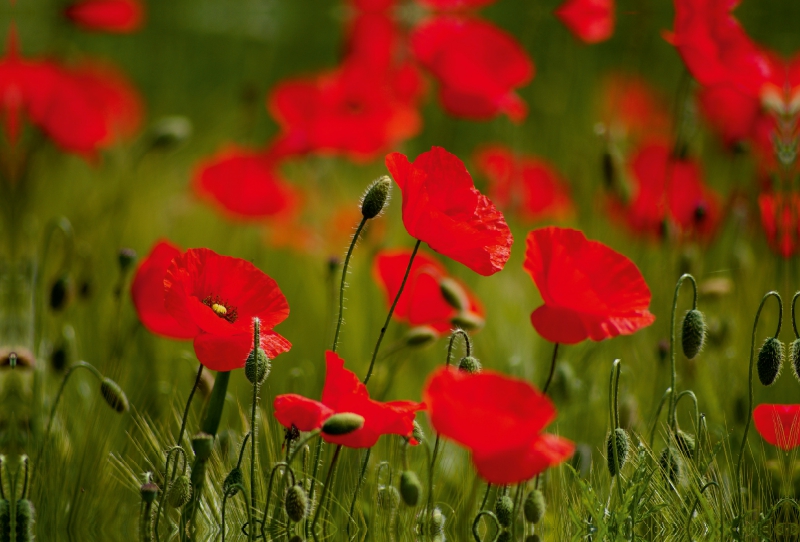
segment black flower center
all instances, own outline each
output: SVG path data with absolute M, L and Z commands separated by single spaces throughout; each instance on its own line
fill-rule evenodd
M 226 302 L 221 300 L 219 296 L 213 296 L 208 295 L 203 301 L 206 306 L 210 307 L 217 316 L 233 324 L 238 318 L 238 313 L 237 309 Z

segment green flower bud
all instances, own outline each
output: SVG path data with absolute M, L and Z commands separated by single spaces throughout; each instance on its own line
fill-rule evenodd
M 757 370 L 760 382 L 765 386 L 769 386 L 773 384 L 779 375 L 782 365 L 784 357 L 784 347 L 780 340 L 771 336 L 764 343 L 758 353 Z
M 247 358 L 245 365 L 245 376 L 251 384 L 261 384 L 269 374 L 271 366 L 270 362 L 264 350 L 260 347 L 256 350 L 251 350 Z
M 523 504 L 523 512 L 526 520 L 531 523 L 538 523 L 544 515 L 546 511 L 546 502 L 543 494 L 540 490 L 534 489 L 528 493 Z
M 34 508 L 30 500 L 26 499 L 21 499 L 16 502 L 16 542 L 30 542 L 34 540 L 33 530 L 33 526 L 35 514 Z
M 223 493 L 228 495 L 229 498 L 235 496 L 239 490 L 236 486 L 244 483 L 244 477 L 241 468 L 237 466 L 230 471 L 223 482 Z
M 684 355 L 689 359 L 694 359 L 702 349 L 705 342 L 707 329 L 705 319 L 703 313 L 696 309 L 692 309 L 687 312 L 684 318 L 682 326 L 682 334 L 681 336 Z
M 378 505 L 381 509 L 391 511 L 396 510 L 400 503 L 401 497 L 396 487 L 392 486 L 381 486 L 378 490 L 377 501 Z
M 404 338 L 406 345 L 413 347 L 420 347 L 436 341 L 438 339 L 439 335 L 434 327 L 426 325 L 419 326 L 409 329 Z
M 681 430 L 679 430 L 675 436 L 676 444 L 679 451 L 688 459 L 693 459 L 696 448 L 696 441 L 694 436 Z
M 118 261 L 120 269 L 123 273 L 127 272 L 135 263 L 137 259 L 137 253 L 133 249 L 129 248 L 124 248 L 119 250 L 118 255 Z
M 480 329 L 485 325 L 485 321 L 482 317 L 475 313 L 470 311 L 462 311 L 452 318 L 451 319 L 452 324 L 466 331 L 475 331 Z
M 148 481 L 140 487 L 140 494 L 143 502 L 150 504 L 154 502 L 158 494 L 159 490 L 158 486 L 154 483 L 152 481 Z
M 499 524 L 503 527 L 508 527 L 511 525 L 513 512 L 513 501 L 509 495 L 502 495 L 495 501 L 495 514 Z
M 129 403 L 125 394 L 118 384 L 109 378 L 104 378 L 101 383 L 100 391 L 102 396 L 109 406 L 119 413 L 123 413 L 129 411 Z
M 353 432 L 363 427 L 365 421 L 364 417 L 354 413 L 345 412 L 347 413 L 338 413 L 333 415 L 325 421 L 322 428 L 322 432 L 328 435 L 335 436 L 345 435 Z
M 178 147 L 191 137 L 193 129 L 191 121 L 187 118 L 182 116 L 165 116 L 155 122 L 151 127 L 149 131 L 148 151 L 169 151 Z
M 445 277 L 439 280 L 440 291 L 446 302 L 452 307 L 460 311 L 465 311 L 469 309 L 470 305 L 469 299 L 463 287 L 454 279 L 449 277 Z
M 422 487 L 417 474 L 413 471 L 406 470 L 402 472 L 400 480 L 400 493 L 404 503 L 409 506 L 415 506 L 419 503 Z
M 680 459 L 677 452 L 672 447 L 667 447 L 661 453 L 659 459 L 659 464 L 666 479 L 673 484 L 677 484 L 681 474 L 681 466 Z
M 412 433 L 412 437 L 420 444 L 424 441 L 425 436 L 422 428 L 416 420 L 414 420 L 413 425 Z
M 213 449 L 214 437 L 208 433 L 200 432 L 193 436 L 192 441 L 192 448 L 197 459 L 201 462 L 207 461 L 210 457 Z
M 169 489 L 167 497 L 168 503 L 175 508 L 179 508 L 188 503 L 192 495 L 192 487 L 190 479 L 187 475 L 180 475 L 175 480 Z
M 630 448 L 630 441 L 626 431 L 621 428 L 617 428 L 608 434 L 606 443 L 607 453 L 607 464 L 609 472 L 612 477 L 617 475 L 617 470 L 614 455 L 614 450 L 613 446 L 616 445 L 616 460 L 621 471 L 627 459 Z
M 434 507 L 430 514 L 425 508 L 417 515 L 417 533 L 426 536 L 434 537 L 431 540 L 441 539 L 439 537 L 444 534 L 444 527 L 446 520 L 446 518 L 439 507 Z
M 299 522 L 306 516 L 308 508 L 308 498 L 302 486 L 297 483 L 296 485 L 289 487 L 284 498 L 284 506 L 288 517 L 295 523 Z
M 51 286 L 49 303 L 52 310 L 58 312 L 65 308 L 73 296 L 73 283 L 70 274 L 66 272 L 59 276 Z
M 472 374 L 480 373 L 482 369 L 482 365 L 478 359 L 472 356 L 466 356 L 461 358 L 458 367 L 459 370 L 467 373 Z
M 380 214 L 389 199 L 391 190 L 391 179 L 387 176 L 382 176 L 371 184 L 368 188 L 362 200 L 361 209 L 363 217 L 370 219 L 374 218 Z
M 800 382 L 800 339 L 795 339 L 797 340 L 793 341 L 790 347 L 790 357 L 792 365 L 794 375 Z

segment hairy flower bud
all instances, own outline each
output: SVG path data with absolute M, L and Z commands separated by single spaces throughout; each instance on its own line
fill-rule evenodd
M 676 445 L 679 451 L 688 459 L 693 459 L 696 448 L 696 441 L 694 436 L 681 430 L 679 430 L 675 436 Z
M 192 495 L 192 487 L 190 479 L 187 475 L 180 475 L 175 480 L 169 489 L 167 497 L 168 503 L 175 508 L 179 508 L 188 503 Z
M 154 502 L 157 496 L 159 489 L 157 485 L 152 481 L 148 481 L 140 487 L 140 494 L 143 502 L 150 504 Z
M 448 277 L 443 277 L 439 282 L 440 291 L 443 297 L 448 304 L 459 311 L 464 311 L 469 309 L 470 305 L 469 299 L 463 287 L 455 279 Z
M 378 505 L 381 509 L 391 511 L 396 510 L 400 503 L 401 497 L 396 487 L 389 485 L 391 486 L 381 486 L 378 490 L 377 501 Z
M 121 272 L 124 273 L 128 271 L 135 263 L 137 259 L 137 253 L 133 249 L 129 248 L 121 248 L 118 253 L 118 262 Z
M 298 484 L 288 487 L 284 500 L 284 506 L 288 517 L 295 523 L 299 522 L 306 516 L 308 508 L 308 498 L 302 486 Z
M 365 422 L 364 417 L 354 413 L 344 412 L 346 413 L 338 413 L 333 415 L 326 420 L 322 427 L 322 432 L 329 435 L 334 436 L 346 435 L 362 428 Z
M 109 406 L 119 413 L 127 412 L 130 409 L 128 400 L 124 392 L 118 384 L 109 378 L 103 378 L 100 388 L 101 394 Z
M 30 542 L 34 540 L 33 527 L 35 511 L 31 501 L 27 499 L 16 500 L 16 542 Z
M 147 151 L 169 151 L 178 147 L 191 137 L 193 129 L 191 121 L 187 118 L 182 116 L 166 116 L 157 120 L 151 127 L 149 131 L 149 139 Z
M 538 523 L 544 515 L 546 511 L 546 502 L 543 494 L 539 489 L 534 489 L 528 493 L 523 504 L 523 512 L 526 520 L 531 523 Z
M 495 514 L 499 524 L 503 527 L 509 527 L 512 521 L 513 509 L 513 501 L 509 495 L 502 495 L 495 501 Z
M 470 311 L 461 311 L 450 320 L 452 324 L 466 331 L 475 331 L 480 329 L 485 325 L 485 321 L 482 317 L 475 313 Z
M 782 365 L 784 357 L 784 347 L 780 340 L 774 337 L 770 337 L 764 343 L 758 353 L 757 370 L 760 382 L 765 386 L 769 386 L 773 384 L 779 375 Z
M 391 179 L 387 176 L 382 176 L 373 182 L 368 188 L 362 200 L 361 209 L 363 217 L 367 219 L 372 219 L 379 215 L 388 201 L 391 189 Z
M 251 384 L 261 384 L 269 374 L 271 367 L 270 361 L 263 349 L 259 347 L 257 350 L 251 350 L 247 358 L 245 365 L 245 376 Z
M 666 479 L 673 484 L 676 484 L 681 474 L 681 468 L 680 459 L 676 451 L 670 447 L 666 447 L 661 453 L 659 459 L 659 465 Z
M 707 327 L 703 313 L 696 309 L 692 309 L 687 312 L 683 320 L 681 337 L 682 341 L 682 348 L 685 356 L 689 359 L 694 359 L 702 349 L 705 342 L 707 331 Z
M 460 361 L 458 367 L 459 370 L 467 373 L 472 374 L 480 373 L 482 369 L 482 366 L 480 362 L 477 358 L 470 356 L 464 356 Z
M 424 440 L 425 436 L 424 432 L 422 428 L 415 419 L 413 422 L 412 434 L 412 438 L 416 440 L 420 445 Z
M 434 327 L 427 325 L 422 325 L 409 329 L 405 336 L 405 341 L 406 345 L 414 347 L 420 347 L 435 341 L 439 335 Z
M 197 459 L 201 462 L 207 461 L 210 457 L 212 452 L 214 441 L 214 437 L 207 433 L 199 432 L 192 437 L 192 448 Z
M 234 486 L 243 484 L 244 478 L 241 468 L 237 466 L 230 471 L 223 482 L 223 493 L 227 495 L 229 498 L 235 496 L 239 489 L 239 488 Z
M 626 431 L 621 428 L 617 428 L 608 434 L 606 443 L 607 453 L 607 464 L 609 472 L 612 477 L 617 475 L 617 463 L 621 471 L 627 459 L 630 448 L 630 441 Z M 614 454 L 614 446 L 616 446 L 616 462 Z
M 400 480 L 400 493 L 405 504 L 409 506 L 415 506 L 419 503 L 422 487 L 418 477 L 414 471 L 407 470 L 402 472 Z
M 800 339 L 795 339 L 797 340 L 793 341 L 790 347 L 790 357 L 794 374 L 796 378 L 800 381 Z

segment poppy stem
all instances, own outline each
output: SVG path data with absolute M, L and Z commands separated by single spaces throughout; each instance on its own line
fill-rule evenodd
M 330 488 L 333 473 L 336 467 L 342 447 L 342 445 L 337 445 L 333 456 L 320 497 L 319 503 L 310 527 L 312 533 L 315 533 L 315 527 L 319 518 L 324 505 L 327 494 Z
M 774 291 L 769 291 L 762 299 L 760 303 L 755 317 L 751 339 L 751 343 L 749 360 L 748 381 L 749 403 L 747 420 L 740 447 L 736 468 L 736 473 L 737 487 L 735 492 L 737 496 L 737 512 L 740 517 L 743 512 L 743 497 L 741 492 L 742 482 L 742 461 L 747 439 L 749 428 L 752 420 L 753 402 L 753 375 L 754 353 L 756 337 L 756 333 L 760 315 L 765 304 L 769 297 L 773 296 L 777 299 L 779 308 L 779 315 L 777 328 L 774 336 L 777 338 L 781 328 L 783 309 L 782 300 L 778 292 Z
M 477 530 L 479 525 L 480 520 L 483 516 L 487 516 L 493 519 L 495 523 L 497 533 L 499 533 L 501 529 L 500 525 L 494 513 L 487 510 L 483 510 L 478 513 L 473 521 L 472 528 L 472 532 L 475 542 L 481 542 L 481 537 Z M 496 537 L 492 540 L 496 539 Z
M 492 485 L 491 483 L 487 483 L 487 486 L 481 504 L 479 508 L 479 512 L 485 509 L 486 505 Z
M 719 490 L 719 484 L 714 481 L 708 481 L 700 490 L 694 501 L 694 503 L 687 517 L 686 530 L 687 535 L 690 540 L 692 539 L 691 534 L 691 524 L 694 513 L 698 506 L 702 495 L 709 487 L 714 486 Z
M 357 480 L 349 511 L 347 527 L 347 533 L 349 538 L 351 526 L 354 521 L 353 516 L 357 500 L 363 483 L 365 479 L 366 471 L 371 453 L 371 448 L 368 448 L 362 460 L 360 474 Z
M 452 358 L 452 352 L 454 345 L 455 340 L 459 335 L 463 337 L 465 344 L 465 351 L 467 357 L 471 356 L 471 351 L 472 347 L 471 343 L 470 338 L 467 332 L 460 328 L 457 328 L 452 332 L 448 346 L 446 362 L 446 366 L 450 366 Z
M 339 293 L 339 309 L 337 323 L 334 335 L 332 347 L 331 351 L 336 352 L 338 344 L 338 339 L 343 321 L 344 299 L 344 294 L 346 286 L 346 278 L 348 271 L 350 258 L 360 235 L 369 218 L 363 217 L 358 226 L 354 234 L 346 255 L 343 265 Z
M 398 301 L 403 292 L 406 283 L 415 257 L 418 251 L 421 241 L 417 239 L 412 253 L 409 259 L 408 265 L 399 289 L 397 294 L 391 306 L 386 319 L 382 328 L 372 355 L 368 371 L 363 382 L 366 385 L 371 377 L 374 365 L 380 346 L 385 334 Z
M 685 273 L 677 281 L 674 293 L 671 316 L 669 344 L 670 348 L 671 378 L 671 383 L 670 387 L 673 392 L 670 396 L 670 403 L 668 411 L 668 424 L 676 433 L 677 427 L 675 416 L 676 394 L 677 394 L 676 381 L 675 339 L 676 317 L 678 299 L 681 286 L 686 279 L 690 280 L 693 290 L 693 296 L 692 309 L 697 309 L 697 286 L 695 278 L 691 274 Z
M 609 407 L 611 422 L 611 448 L 617 481 L 617 489 L 619 501 L 621 507 L 624 501 L 621 474 L 621 470 L 617 440 L 617 430 L 619 426 L 618 397 L 618 392 L 621 360 L 617 359 L 613 362 L 610 378 L 609 387 Z M 614 482 L 612 475 L 612 485 Z
M 257 373 L 259 372 L 258 363 L 256 363 L 256 375 L 253 379 L 252 409 L 251 414 L 250 433 L 252 437 L 250 446 L 251 450 L 250 473 L 250 506 L 254 507 L 256 504 L 256 478 L 255 473 L 257 453 L 257 422 L 256 418 L 259 399 L 260 380 Z M 260 344 L 260 318 L 253 318 L 253 325 L 254 334 L 253 339 L 253 350 L 251 355 L 258 359 Z M 251 527 L 248 532 L 248 538 L 251 542 L 255 540 L 255 526 L 251 523 Z
M 556 363 L 557 355 L 559 347 L 559 343 L 555 343 L 553 352 L 552 356 L 550 369 L 548 377 L 542 389 L 542 392 L 545 396 L 547 393 L 547 391 L 552 381 L 554 375 L 554 371 Z
M 650 432 L 649 437 L 649 446 L 652 450 L 655 433 L 658 423 L 658 419 L 660 415 L 668 396 L 671 396 L 672 392 L 672 388 L 667 388 L 661 398 L 654 419 L 653 425 Z

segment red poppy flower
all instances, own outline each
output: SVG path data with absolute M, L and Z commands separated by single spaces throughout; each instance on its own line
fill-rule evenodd
M 592 44 L 601 42 L 610 38 L 614 30 L 614 14 L 615 4 L 614 0 L 566 0 L 555 12 L 556 17 L 578 38 L 586 43 Z
M 764 439 L 772 445 L 787 451 L 800 446 L 800 405 L 796 404 L 789 405 L 769 404 L 761 404 L 754 409 L 753 416 L 755 428 Z
M 192 328 L 186 329 L 167 312 L 164 302 L 164 280 L 167 270 L 174 258 L 180 256 L 182 252 L 179 248 L 166 240 L 160 240 L 153 247 L 148 255 L 140 263 L 134 275 L 131 286 L 131 297 L 138 316 L 143 325 L 152 333 L 174 339 L 192 339 L 196 334 Z
M 66 7 L 65 16 L 75 24 L 86 30 L 120 33 L 128 33 L 133 32 L 141 28 L 143 20 L 143 6 L 136 0 L 83 0 Z
M 498 0 L 417 0 L 417 3 L 438 10 L 457 10 L 462 9 L 477 8 L 489 5 L 494 3 Z
M 219 255 L 207 248 L 192 249 L 174 258 L 168 268 L 164 280 L 166 309 L 181 326 L 194 333 L 194 349 L 199 361 L 211 370 L 227 371 L 244 366 L 253 345 L 252 319 L 257 316 L 261 322 L 261 345 L 270 359 L 291 349 L 291 343 L 273 331 L 273 327 L 283 321 L 289 314 L 288 303 L 274 280 L 246 260 Z
M 479 274 L 487 276 L 502 270 L 509 257 L 513 238 L 503 216 L 487 197 L 474 188 L 472 179 L 461 160 L 440 147 L 432 147 L 431 151 L 419 155 L 413 163 L 400 153 L 389 154 L 386 158 L 386 166 L 403 193 L 402 212 L 404 225 L 411 236 L 427 243 L 433 250 L 460 262 Z
M 444 333 L 454 329 L 453 319 L 460 315 L 460 311 L 449 304 L 443 295 L 440 286 L 443 279 L 448 278 L 445 267 L 434 258 L 420 251 L 415 257 L 404 289 L 396 305 L 393 316 L 400 321 L 406 321 L 412 326 L 430 326 L 440 332 Z M 402 282 L 412 251 L 407 249 L 381 251 L 376 257 L 374 262 L 373 273 L 386 295 L 387 306 L 391 305 L 395 298 Z M 484 312 L 477 299 L 464 285 L 457 283 L 460 287 L 466 312 L 483 319 Z
M 292 188 L 279 177 L 275 159 L 266 154 L 247 150 L 232 146 L 222 150 L 212 157 L 202 162 L 196 169 L 192 183 L 195 192 L 202 198 L 211 201 L 231 218 L 249 220 L 273 216 L 287 210 L 293 205 L 295 198 Z
M 800 243 L 800 196 L 793 194 L 763 193 L 757 198 L 761 217 L 761 222 L 770 247 L 784 258 L 788 258 L 795 254 Z
M 288 428 L 294 426 L 301 431 L 310 431 L 320 428 L 331 415 L 338 413 L 356 413 L 365 419 L 363 427 L 346 435 L 336 436 L 323 434 L 322 438 L 328 442 L 354 448 L 368 448 L 374 446 L 381 435 L 392 434 L 411 437 L 415 412 L 425 408 L 425 404 L 408 401 L 392 401 L 383 403 L 370 399 L 367 389 L 354 373 L 344 368 L 344 360 L 332 351 L 326 351 L 326 376 L 321 403 L 295 394 L 278 395 L 274 401 L 274 414 L 279 423 Z
M 614 139 L 625 139 L 629 138 L 638 139 L 644 136 L 669 136 L 671 129 L 670 115 L 663 98 L 646 80 L 626 74 L 614 74 L 604 81 L 602 96 L 603 96 L 600 114 L 608 130 L 610 136 Z
M 432 425 L 438 433 L 470 449 L 476 470 L 487 482 L 500 485 L 522 482 L 569 458 L 574 450 L 574 444 L 568 440 L 541 432 L 556 416 L 555 407 L 548 398 L 526 382 L 489 371 L 473 375 L 443 367 L 436 371 L 428 380 L 423 393 Z
M 493 202 L 505 210 L 514 209 L 525 220 L 531 221 L 547 219 L 561 219 L 569 216 L 574 212 L 567 184 L 560 176 L 552 165 L 541 159 L 528 156 L 515 155 L 510 149 L 495 145 L 484 148 L 477 153 L 475 158 L 478 170 L 488 177 L 490 182 L 489 194 Z
M 439 97 L 444 108 L 451 114 L 477 120 L 488 119 L 504 112 L 515 122 L 521 122 L 527 114 L 527 105 L 513 90 L 525 85 L 533 78 L 534 72 L 533 62 L 526 52 L 512 36 L 489 23 L 475 18 L 446 16 L 438 16 L 424 22 L 415 28 L 411 37 L 411 45 L 415 57 L 440 83 Z
M 731 85 L 718 85 L 699 89 L 698 94 L 698 101 L 702 114 L 710 124 L 720 135 L 727 146 L 732 146 L 751 137 L 756 127 L 756 123 L 762 113 L 760 99 L 743 93 Z
M 626 257 L 597 241 L 589 241 L 581 231 L 555 227 L 548 227 L 531 231 L 528 235 L 524 267 L 536 284 L 545 303 L 531 314 L 531 323 L 541 336 L 554 343 L 573 344 L 589 339 L 598 341 L 617 336 L 631 334 L 651 324 L 655 319 L 648 309 L 652 294 L 636 265 Z

